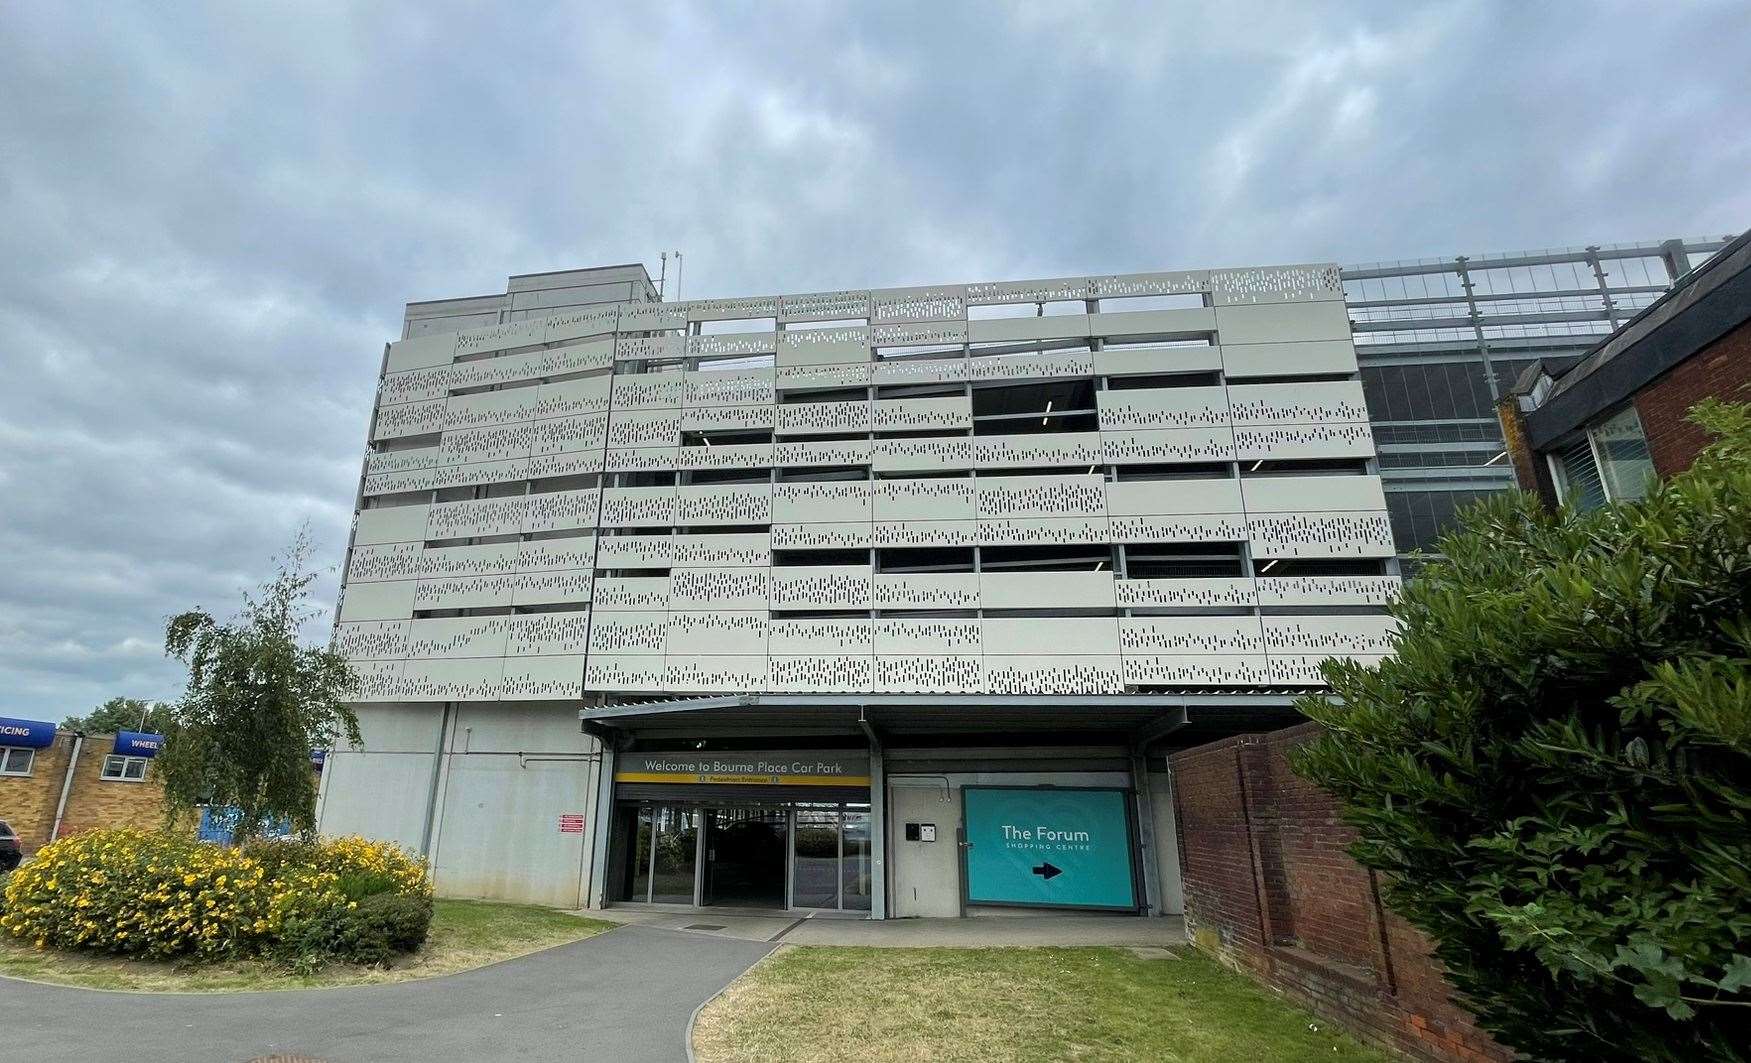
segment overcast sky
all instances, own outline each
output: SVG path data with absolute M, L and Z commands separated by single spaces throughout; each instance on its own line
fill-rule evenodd
M 161 653 L 165 617 L 195 605 L 228 615 L 304 519 L 312 523 L 325 569 L 339 565 L 383 341 L 398 335 L 405 301 L 503 291 L 507 274 L 656 260 L 661 249 L 685 250 L 687 297 L 1277 262 L 1354 262 L 1733 232 L 1751 222 L 1751 4 L 1301 4 L 1240 10 L 1240 5 L 964 4 L 564 4 L 69 4 L 20 0 L 0 7 L 0 714 L 57 719 L 115 695 L 173 698 L 184 674 Z M 328 575 L 319 596 L 331 608 L 338 580 Z

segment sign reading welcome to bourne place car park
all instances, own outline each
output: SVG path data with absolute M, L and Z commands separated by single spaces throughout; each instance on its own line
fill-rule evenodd
M 835 751 L 813 752 L 754 752 L 728 751 L 704 753 L 660 753 L 622 754 L 615 773 L 615 781 L 623 783 L 713 784 L 724 785 L 869 786 L 870 781 L 868 756 Z
M 963 786 L 967 902 L 975 904 L 1117 909 L 1130 910 L 1136 906 L 1132 867 L 1132 847 L 1126 792 L 1118 789 L 1016 788 Z

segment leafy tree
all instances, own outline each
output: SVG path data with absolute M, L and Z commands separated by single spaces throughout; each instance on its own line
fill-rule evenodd
M 312 547 L 305 528 L 279 563 L 277 574 L 254 595 L 246 595 L 242 614 L 224 625 L 202 610 L 189 611 L 168 620 L 165 652 L 189 665 L 188 688 L 169 718 L 159 772 L 173 810 L 184 811 L 203 801 L 239 810 L 233 838 L 241 842 L 258 835 L 265 823 L 284 816 L 300 831 L 313 830 L 317 790 L 308 755 L 313 747 L 326 747 L 342 734 L 359 742 L 358 719 L 343 700 L 356 689 L 356 678 L 344 657 L 328 648 L 300 646 L 299 627 L 315 613 L 307 604 L 315 575 L 304 571 Z
M 1689 471 L 1651 489 L 1645 501 L 1588 512 L 1548 512 L 1525 495 L 1476 506 L 1393 608 L 1403 628 L 1396 655 L 1375 668 L 1329 661 L 1324 671 L 1338 698 L 1305 700 L 1300 707 L 1327 730 L 1295 754 L 1295 768 L 1339 797 L 1359 837 L 1351 852 L 1365 865 L 1387 873 L 1389 903 L 1431 938 L 1465 1004 L 1505 1043 L 1539 1060 L 1743 1060 L 1751 1057 L 1751 459 L 1751 407 L 1710 401 L 1692 415 L 1718 438 Z
M 171 707 L 168 703 L 123 697 L 113 697 L 84 716 L 70 715 L 60 724 L 63 728 L 91 734 L 111 734 L 122 730 L 161 733 L 169 720 Z

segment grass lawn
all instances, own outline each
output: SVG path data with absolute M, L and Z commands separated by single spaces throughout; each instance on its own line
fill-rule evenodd
M 338 964 L 311 975 L 295 975 L 263 962 L 250 960 L 221 963 L 173 963 L 53 951 L 40 952 L 0 932 L 0 974 L 89 988 L 150 991 L 212 992 L 301 988 L 391 982 L 455 973 L 593 935 L 616 925 L 542 907 L 488 902 L 437 899 L 430 935 L 424 947 L 386 970 Z
M 749 971 L 700 1013 L 693 1042 L 700 1063 L 739 1061 L 889 1061 L 1096 1060 L 1279 1063 L 1319 1060 L 1337 1063 L 1384 1063 L 1386 1058 L 1193 951 L 1175 951 L 1166 959 L 1143 959 L 1123 948 L 888 949 L 795 946 L 782 949 Z

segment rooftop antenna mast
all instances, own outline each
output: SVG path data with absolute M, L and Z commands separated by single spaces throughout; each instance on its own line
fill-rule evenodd
M 659 301 L 663 300 L 665 291 L 666 281 L 666 271 L 668 256 L 668 251 L 663 251 L 660 255 L 661 264 L 660 269 L 658 286 L 659 290 Z
M 681 250 L 675 250 L 673 253 L 677 267 L 676 301 L 680 301 L 683 271 L 683 256 Z

